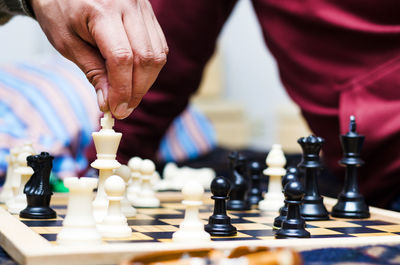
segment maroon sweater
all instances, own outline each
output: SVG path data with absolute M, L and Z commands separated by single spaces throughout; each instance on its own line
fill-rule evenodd
M 368 202 L 382 207 L 400 193 L 400 86 L 400 26 L 400 2 L 396 0 L 375 1 L 371 0 L 252 0 L 264 34 L 265 41 L 277 61 L 284 86 L 291 97 L 300 107 L 313 132 L 326 140 L 323 150 L 325 162 L 338 176 L 344 175 L 337 163 L 342 155 L 338 135 L 347 131 L 349 115 L 353 114 L 357 117 L 358 131 L 366 137 L 362 157 L 366 163 L 360 170 L 359 177 L 361 192 L 366 195 Z M 232 0 L 151 0 L 153 7 L 166 36 L 170 49 L 167 64 L 160 74 L 158 79 L 139 107 L 130 117 L 116 123 L 116 129 L 125 133 L 119 151 L 120 160 L 125 161 L 133 154 L 153 158 L 161 138 L 172 121 L 187 105 L 189 96 L 198 88 L 204 66 L 213 52 L 217 38 L 236 1 Z M 245 49 L 242 56 L 246 56 Z

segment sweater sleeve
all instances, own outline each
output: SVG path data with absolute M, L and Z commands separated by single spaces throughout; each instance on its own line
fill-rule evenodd
M 34 16 L 33 12 L 30 6 L 27 2 L 27 0 L 0 0 L 0 25 L 6 23 L 12 16 L 17 15 L 24 15 L 32 17 L 34 17 Z

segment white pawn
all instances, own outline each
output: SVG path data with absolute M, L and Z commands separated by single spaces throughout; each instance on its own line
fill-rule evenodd
M 266 159 L 266 163 L 268 167 L 262 173 L 269 176 L 269 180 L 268 191 L 264 196 L 264 200 L 259 202 L 259 209 L 263 211 L 278 211 L 284 201 L 284 197 L 282 191 L 281 177 L 286 174 L 286 170 L 284 168 L 286 161 L 281 145 L 277 144 L 274 144 L 271 149 Z
M 9 212 L 13 214 L 19 214 L 22 210 L 26 208 L 27 204 L 27 201 L 26 196 L 24 193 L 24 189 L 25 185 L 34 172 L 32 168 L 27 165 L 27 157 L 31 155 L 31 153 L 23 152 L 19 154 L 16 162 L 17 166 L 14 172 L 20 176 L 19 187 L 17 186 L 14 187 L 18 187 L 18 192 L 16 196 L 12 199 L 7 202 L 7 207 Z
M 127 189 L 127 197 L 130 202 L 133 203 L 137 197 L 137 196 L 141 189 L 141 175 L 140 171 L 142 160 L 140 157 L 133 157 L 128 161 L 128 165 L 131 170 L 131 180 Z
M 121 202 L 121 206 L 123 214 L 127 217 L 134 217 L 136 214 L 136 209 L 133 207 L 132 206 L 127 197 L 127 191 L 125 188 L 124 196 L 123 200 Z M 131 171 L 129 167 L 125 165 L 121 165 L 116 171 L 115 169 L 115 174 L 119 176 L 125 181 L 126 187 L 127 187 L 129 181 L 131 176 Z
M 129 237 L 132 235 L 132 231 L 127 222 L 127 219 L 122 212 L 121 207 L 121 203 L 125 190 L 125 181 L 120 177 L 116 175 L 112 175 L 106 180 L 104 184 L 104 188 L 108 198 L 109 202 L 107 214 L 102 223 L 97 226 L 99 231 L 103 237 L 107 237 L 120 238 Z
M 149 208 L 156 208 L 160 206 L 160 203 L 159 199 L 155 196 L 155 193 L 152 188 L 151 181 L 153 175 L 155 171 L 155 167 L 154 163 L 150 160 L 146 159 L 142 161 L 142 162 L 140 170 L 142 183 L 141 189 L 137 197 L 134 201 L 133 205 L 136 207 Z
M 174 233 L 172 238 L 174 242 L 180 242 L 184 243 L 191 242 L 206 242 L 210 241 L 210 235 L 204 229 L 204 225 L 199 217 L 199 207 L 203 204 L 202 197 L 204 193 L 204 189 L 200 183 L 196 181 L 189 181 L 183 186 L 182 192 L 184 199 L 181 203 L 186 206 L 184 221 L 183 219 L 179 226 L 179 230 Z
M 83 178 L 69 177 L 64 179 L 64 184 L 69 190 L 69 195 L 67 213 L 63 223 L 63 227 L 57 236 L 57 243 L 61 245 L 81 246 L 90 245 L 97 245 L 102 243 L 101 236 L 96 227 L 96 223 L 92 213 L 92 196 L 93 190 L 97 185 L 99 179 L 82 177 Z
M 15 173 L 14 171 L 16 167 L 16 158 L 18 155 L 18 148 L 12 148 L 11 150 L 10 148 L 10 153 L 7 157 L 6 155 L 7 169 L 6 178 L 2 189 L 0 193 L 0 203 L 5 203 L 9 200 L 14 197 L 14 193 L 12 187 L 13 181 L 14 181 L 13 177 Z

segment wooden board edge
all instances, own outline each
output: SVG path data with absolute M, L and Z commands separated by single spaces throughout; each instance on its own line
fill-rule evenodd
M 383 236 L 379 237 L 346 238 L 346 241 L 341 238 L 332 238 L 304 239 L 272 240 L 215 242 L 199 244 L 189 244 L 167 243 L 163 244 L 157 243 L 133 243 L 128 245 L 119 243 L 118 244 L 81 247 L 69 247 L 55 246 L 47 253 L 42 252 L 29 258 L 27 265 L 51 265 L 55 264 L 62 265 L 73 264 L 78 265 L 99 264 L 115 264 L 130 259 L 135 256 L 147 253 L 153 252 L 173 250 L 189 250 L 205 248 L 212 248 L 220 250 L 229 250 L 243 245 L 251 247 L 262 246 L 273 248 L 289 248 L 298 251 L 310 250 L 331 247 L 351 247 L 349 248 L 371 245 L 378 245 L 382 244 L 389 245 L 400 244 L 400 238 L 389 236 Z
M 22 264 L 26 264 L 28 256 L 34 256 L 36 253 L 51 249 L 51 244 L 46 240 L 21 222 L 15 217 L 2 208 L 0 208 L 0 243 L 3 248 L 17 263 Z

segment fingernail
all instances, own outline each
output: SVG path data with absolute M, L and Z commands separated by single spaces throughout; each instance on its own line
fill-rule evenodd
M 106 106 L 104 96 L 102 91 L 103 90 L 99 89 L 97 91 L 97 99 L 100 109 L 104 108 L 105 104 Z
M 130 108 L 128 107 L 128 103 L 124 102 L 117 106 L 114 113 L 115 115 L 121 118 L 126 118 L 132 112 L 134 108 Z

